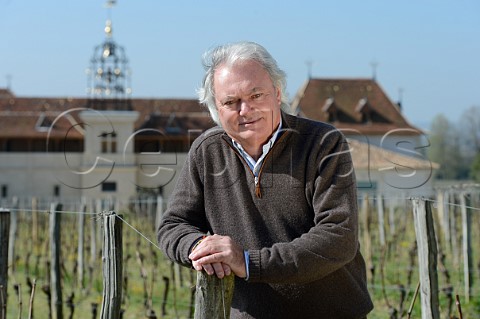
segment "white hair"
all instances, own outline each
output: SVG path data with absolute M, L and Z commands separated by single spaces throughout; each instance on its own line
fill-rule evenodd
M 203 80 L 202 87 L 197 90 L 200 103 L 208 107 L 210 113 L 212 118 L 217 124 L 221 126 L 215 101 L 214 82 L 214 73 L 219 66 L 226 63 L 230 65 L 240 62 L 252 60 L 260 64 L 268 73 L 275 88 L 280 90 L 281 94 L 281 109 L 290 113 L 290 106 L 288 101 L 288 97 L 286 93 L 286 73 L 278 67 L 277 62 L 263 46 L 253 42 L 238 42 L 235 43 L 218 46 L 206 52 L 203 56 L 203 65 L 205 70 L 205 74 Z

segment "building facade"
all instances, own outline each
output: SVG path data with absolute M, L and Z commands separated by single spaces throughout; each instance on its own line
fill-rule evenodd
M 438 164 L 430 162 L 426 156 L 426 148 L 430 145 L 427 135 L 419 129 L 410 124 L 402 113 L 401 103 L 393 103 L 375 79 L 362 78 L 358 79 L 323 79 L 313 78 L 307 80 L 297 93 L 292 102 L 293 111 L 300 116 L 316 120 L 330 123 L 343 132 L 351 141 L 352 155 L 356 164 L 357 179 L 359 186 L 359 190 L 366 192 L 379 192 L 383 193 L 428 196 L 432 194 L 432 182 L 433 170 L 438 168 Z
M 181 168 L 191 143 L 201 133 L 214 125 L 207 111 L 194 100 L 156 99 L 131 99 L 129 110 L 115 110 L 115 101 L 109 100 L 108 107 L 100 110 L 91 108 L 91 99 L 57 98 L 18 98 L 7 90 L 0 90 L 0 97 L 0 176 L 1 198 L 21 197 L 61 198 L 65 200 L 82 197 L 109 198 L 126 203 L 142 194 L 167 196 L 172 190 L 177 173 Z
M 214 125 L 207 110 L 194 99 L 128 99 L 129 108 L 117 107 L 114 99 L 104 101 L 80 98 L 31 98 L 17 97 L 8 90 L 0 90 L 0 176 L 1 198 L 22 197 L 61 198 L 65 200 L 83 196 L 95 198 L 111 198 L 123 205 L 140 196 L 163 196 L 167 201 L 191 144 L 197 136 Z M 345 133 L 348 137 L 356 171 L 359 192 L 384 193 L 427 196 L 432 194 L 431 176 L 437 164 L 432 163 L 414 148 L 416 153 L 410 153 L 407 146 L 403 151 L 381 144 L 382 137 L 404 130 L 410 134 L 394 135 L 396 141 L 402 139 L 409 147 L 418 147 L 422 143 L 423 133 L 399 119 L 395 122 L 377 121 L 378 116 L 371 112 L 371 121 L 349 122 L 343 119 L 340 94 L 336 92 L 338 102 L 319 99 L 315 104 L 321 110 L 317 114 L 312 112 L 302 98 L 294 106 L 293 111 L 299 115 L 329 122 Z M 336 112 L 330 110 L 335 103 Z
M 64 201 L 81 197 L 109 198 L 125 205 L 139 196 L 161 196 L 167 199 L 175 184 L 177 174 L 182 167 L 191 144 L 197 136 L 214 125 L 206 109 L 194 99 L 131 99 L 130 74 L 125 49 L 113 40 L 112 20 L 108 19 L 104 28 L 105 40 L 95 47 L 87 72 L 88 79 L 87 98 L 71 98 L 17 97 L 8 89 L 0 89 L 0 199 L 37 197 L 49 199 L 60 198 Z M 292 102 L 292 113 L 311 119 L 330 123 L 343 132 L 351 142 L 351 150 L 356 170 L 359 190 L 369 192 L 396 193 L 400 190 L 407 194 L 430 195 L 432 170 L 437 167 L 425 158 L 421 150 L 427 144 L 424 133 L 410 125 L 401 112 L 399 105 L 390 100 L 374 79 L 309 79 L 298 91 Z M 106 2 L 109 10 L 114 2 Z

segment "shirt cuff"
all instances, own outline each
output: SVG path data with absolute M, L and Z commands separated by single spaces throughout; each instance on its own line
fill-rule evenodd
M 194 251 L 194 250 L 203 240 L 204 238 L 205 240 L 206 236 L 202 236 L 200 237 L 194 241 L 192 245 L 189 250 L 189 254 Z
M 250 256 L 248 250 L 244 250 L 245 265 L 246 273 L 246 277 L 244 278 L 247 282 L 249 278 L 249 264 Z

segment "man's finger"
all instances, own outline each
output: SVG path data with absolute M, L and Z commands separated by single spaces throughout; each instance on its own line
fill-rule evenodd
M 222 265 L 222 263 L 213 263 L 212 265 L 216 275 L 217 275 L 218 278 L 222 279 L 225 275 L 224 269 Z
M 212 275 L 215 274 L 215 271 L 211 264 L 202 264 L 203 268 L 208 275 Z

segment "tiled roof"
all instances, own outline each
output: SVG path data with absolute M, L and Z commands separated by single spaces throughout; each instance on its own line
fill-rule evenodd
M 292 103 L 292 109 L 301 116 L 329 123 L 340 129 L 352 129 L 367 135 L 382 135 L 395 129 L 410 129 L 413 135 L 420 133 L 418 129 L 409 124 L 401 112 L 397 104 L 391 102 L 377 82 L 371 79 L 309 79 L 298 92 Z M 45 130 L 38 129 L 38 124 L 43 115 L 45 120 L 52 121 L 63 112 L 70 110 L 91 107 L 98 109 L 95 104 L 109 110 L 117 107 L 114 100 L 99 101 L 98 105 L 93 99 L 64 97 L 56 98 L 32 97 L 16 97 L 10 90 L 0 89 L 0 122 L 1 126 L 0 137 L 29 137 L 33 138 L 46 136 Z M 196 99 L 132 99 L 127 101 L 129 105 L 117 104 L 128 109 L 139 111 L 139 116 L 135 124 L 135 129 L 145 128 L 168 129 L 165 133 L 172 135 L 185 133 L 192 129 L 204 130 L 214 125 L 207 110 L 199 104 Z M 72 112 L 72 119 L 80 122 L 76 112 Z M 69 125 L 66 120 L 64 124 L 59 121 L 56 125 Z M 79 132 L 70 132 L 75 135 Z
M 300 116 L 330 123 L 340 129 L 348 128 L 357 130 L 364 134 L 370 135 L 381 135 L 398 128 L 410 129 L 422 133 L 409 123 L 402 114 L 399 106 L 391 101 L 377 82 L 371 79 L 309 79 L 297 93 L 292 103 L 293 110 Z
M 4 89 L 0 88 L 0 99 L 2 99 L 13 98 L 14 96 L 12 92 L 8 89 Z
M 334 123 L 339 128 L 346 128 L 357 129 L 363 133 L 367 131 L 373 134 L 383 134 L 385 129 L 412 128 L 393 104 L 388 99 L 375 82 L 368 80 L 310 80 L 297 101 L 296 107 L 301 116 L 309 117 L 326 122 L 325 110 L 336 111 L 338 118 L 347 120 Z M 1 95 L 4 90 L 0 90 L 0 138 L 46 138 L 50 127 L 54 123 L 53 127 L 50 131 L 50 137 L 64 138 L 65 131 L 69 131 L 69 138 L 79 139 L 83 138 L 81 130 L 71 129 L 72 124 L 81 123 L 77 112 L 71 112 L 71 116 L 58 116 L 66 111 L 85 108 L 90 101 L 84 98 L 18 98 L 11 94 L 6 97 Z M 194 99 L 130 99 L 131 109 L 139 112 L 139 117 L 135 124 L 135 129 L 156 129 L 169 136 L 185 135 L 190 133 L 198 134 L 198 130 L 203 131 L 215 125 L 212 120 L 207 110 Z M 407 156 L 355 140 L 349 139 L 354 165 L 357 169 L 383 169 L 392 163 L 399 163 L 413 169 L 439 168 L 437 164 L 418 158 Z M 362 123 L 360 114 L 355 113 L 355 108 L 372 108 L 388 121 L 387 123 Z M 371 86 L 368 101 L 362 100 L 363 96 L 359 92 L 370 84 Z M 338 85 L 334 99 L 329 99 L 327 86 Z M 339 94 L 343 90 L 345 94 Z M 345 112 L 339 116 L 339 112 Z
M 82 138 L 82 134 L 77 129 L 70 130 L 72 127 L 72 122 L 70 122 L 68 117 L 60 117 L 56 122 L 55 120 L 60 113 L 28 111 L 24 112 L 0 111 L 0 137 L 9 138 L 46 138 L 49 133 L 51 138 L 65 138 L 65 132 L 68 132 L 68 138 Z
M 5 96 L 0 94 L 0 137 L 17 137 L 34 138 L 47 137 L 48 123 L 51 123 L 64 112 L 68 111 L 72 117 L 63 117 L 54 124 L 62 134 L 76 122 L 81 123 L 77 113 L 81 110 L 95 104 L 90 99 L 80 98 L 18 98 L 12 95 Z M 199 129 L 204 130 L 213 126 L 214 124 L 206 108 L 202 107 L 196 99 L 133 99 L 128 100 L 130 108 L 140 113 L 135 125 L 135 129 L 146 128 L 166 129 L 168 126 L 181 128 L 182 132 L 187 132 L 192 129 Z M 70 130 L 70 137 L 80 137 L 79 132 L 75 130 Z M 55 134 L 55 127 L 49 134 Z
M 361 169 L 384 170 L 393 167 L 397 169 L 405 169 L 409 170 L 414 169 L 439 169 L 439 164 L 417 157 L 409 156 L 396 152 L 390 151 L 380 147 L 362 142 L 354 139 L 348 139 L 348 142 L 353 162 L 355 169 Z

